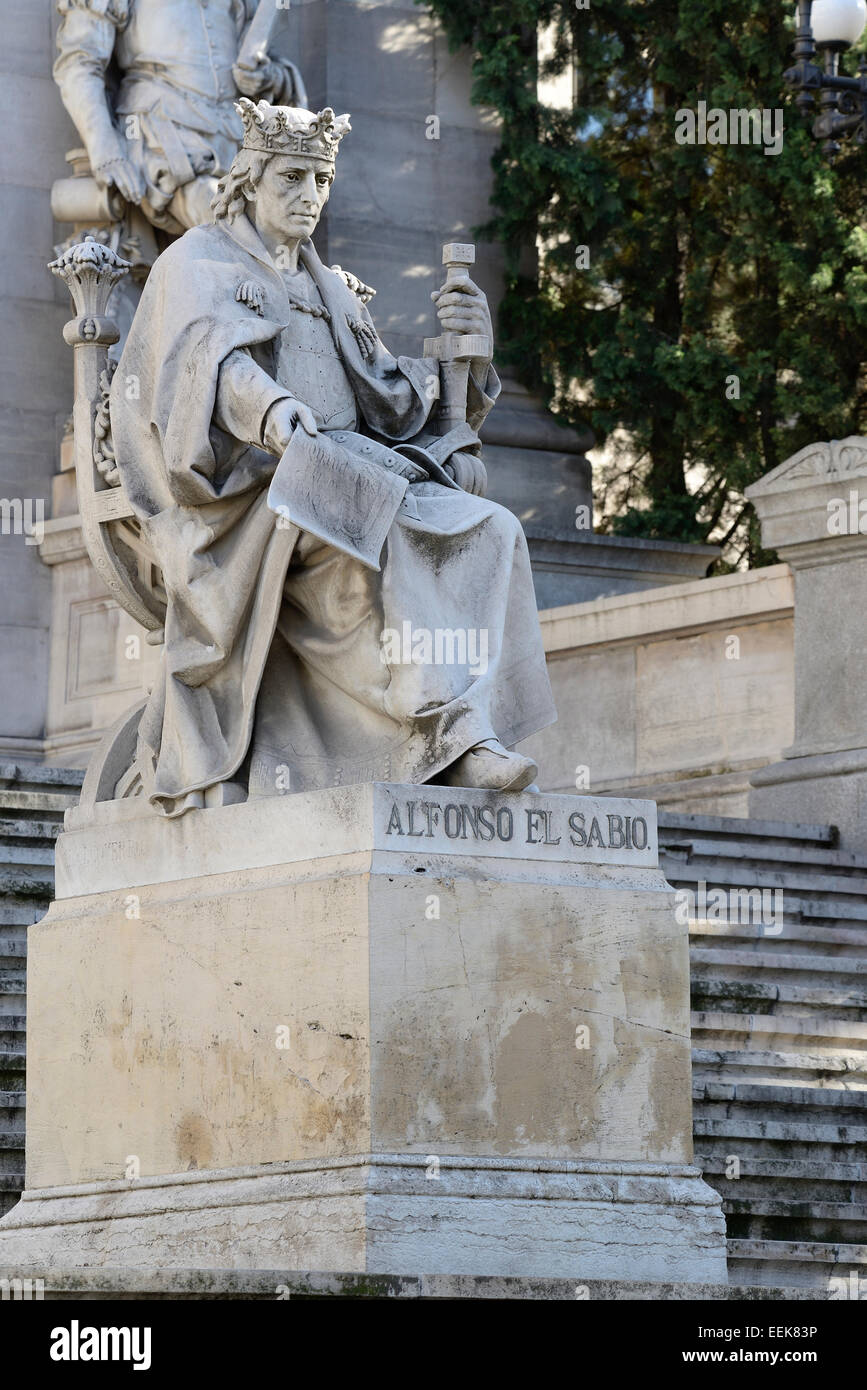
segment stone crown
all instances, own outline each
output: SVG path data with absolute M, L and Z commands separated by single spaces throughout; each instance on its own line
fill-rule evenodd
M 336 116 L 330 106 L 317 113 L 301 108 L 274 106 L 263 99 L 256 104 L 243 96 L 236 105 L 244 125 L 243 148 L 270 153 L 295 154 L 326 159 L 334 164 L 340 140 L 351 129 L 349 115 Z

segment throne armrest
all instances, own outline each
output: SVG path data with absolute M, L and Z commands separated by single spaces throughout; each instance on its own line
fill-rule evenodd
M 74 454 L 79 507 L 83 536 L 92 563 L 109 592 L 132 617 L 160 641 L 165 618 L 165 603 L 158 569 L 141 541 L 140 529 L 116 469 L 111 444 L 108 404 L 109 375 L 108 348 L 120 339 L 118 327 L 107 311 L 113 288 L 132 267 L 110 247 L 90 236 L 83 241 L 70 246 L 48 267 L 68 285 L 77 316 L 64 326 L 64 339 L 75 351 Z

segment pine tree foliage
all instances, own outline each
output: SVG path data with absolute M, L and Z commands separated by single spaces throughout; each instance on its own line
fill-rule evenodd
M 473 53 L 473 101 L 498 112 L 503 139 L 495 156 L 491 223 L 478 231 L 501 241 L 506 253 L 506 284 L 499 325 L 498 354 L 568 422 L 590 423 L 612 459 L 606 500 L 611 528 L 623 534 L 725 542 L 726 565 L 763 562 L 756 525 L 743 488 L 807 443 L 866 431 L 867 423 L 867 218 L 867 154 L 853 146 L 830 168 L 781 80 L 794 43 L 794 0 L 590 0 L 479 0 L 422 0 L 438 15 L 453 47 L 469 44 Z M 785 110 L 782 152 L 767 155 L 762 144 L 686 144 L 676 141 L 677 113 L 705 101 L 710 108 Z M 564 110 L 539 103 L 536 79 L 568 71 L 577 66 L 575 104 Z M 553 55 L 539 63 L 536 39 L 542 29 L 553 36 Z M 538 246 L 538 269 L 526 256 Z

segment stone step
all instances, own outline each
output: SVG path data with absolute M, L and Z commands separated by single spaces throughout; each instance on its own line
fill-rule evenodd
M 686 862 L 667 854 L 660 862 L 667 879 L 677 889 L 688 889 L 698 897 L 699 885 L 704 884 L 708 896 L 715 890 L 729 890 L 765 889 L 772 895 L 779 889 L 787 910 L 791 901 L 800 905 L 805 900 L 821 899 L 827 906 L 851 903 L 867 913 L 867 884 L 862 876 L 850 877 L 825 874 L 820 871 L 811 872 L 809 866 L 775 866 L 767 864 L 749 864 L 737 859 L 728 862 L 714 856 L 701 860 Z
M 839 1185 L 851 1190 L 867 1185 L 867 1161 L 863 1160 L 851 1163 L 829 1162 L 817 1162 L 813 1159 L 795 1159 L 760 1155 L 741 1160 L 739 1179 L 725 1178 L 726 1156 L 711 1150 L 704 1151 L 696 1149 L 696 1163 L 700 1159 L 703 1172 L 713 1176 L 715 1188 L 724 1188 L 729 1195 L 735 1195 L 740 1186 L 746 1182 L 767 1183 L 782 1181 L 793 1185 L 802 1182 L 824 1182 L 831 1186 Z
M 28 762 L 15 763 L 3 760 L 0 764 L 0 796 L 6 787 L 12 785 L 33 790 L 62 788 L 80 794 L 80 790 L 85 774 L 83 770 Z
M 694 1047 L 692 1054 L 694 1080 L 756 1081 L 769 1086 L 797 1084 L 801 1086 L 848 1089 L 867 1089 L 867 1053 L 843 1053 L 833 1056 L 815 1052 L 796 1052 L 736 1050 L 718 1050 Z
M 57 813 L 61 818 L 65 811 L 78 804 L 80 793 L 69 791 L 53 790 L 41 791 L 21 790 L 4 787 L 0 791 L 0 811 L 20 813 L 25 812 L 32 812 L 39 816 L 44 817 L 51 813 Z
M 44 914 L 50 904 L 54 891 L 54 873 L 53 866 L 46 866 L 19 864 L 13 867 L 5 867 L 0 863 L 0 898 L 17 898 Z
M 0 843 L 0 877 L 8 867 L 15 871 L 20 865 L 50 866 L 53 881 L 54 858 L 55 852 L 53 844 L 43 846 L 32 841 L 22 843 Z
M 22 1173 L 5 1174 L 0 1170 L 0 1217 L 2 1217 L 16 1205 L 24 1188 L 24 1177 Z
M 836 1182 L 821 1175 L 800 1179 L 751 1176 L 743 1163 L 740 1178 L 731 1180 L 723 1173 L 708 1171 L 704 1174 L 705 1181 L 716 1190 L 725 1205 L 725 1214 L 733 1218 L 727 1224 L 729 1237 L 743 1237 L 750 1234 L 764 1238 L 785 1239 L 866 1241 L 867 1234 L 867 1182 Z M 788 1231 L 781 1225 L 748 1228 L 744 1222 L 754 1215 L 764 1223 L 792 1221 Z M 851 1223 L 845 1231 L 828 1223 L 846 1221 Z
M 857 901 L 846 902 L 840 901 L 829 903 L 808 896 L 792 904 L 797 906 L 802 920 L 806 919 L 820 923 L 832 922 L 841 925 L 867 923 L 867 904 Z
M 29 926 L 42 918 L 47 910 L 47 904 L 43 898 L 23 899 L 4 898 L 0 889 L 0 928 L 12 926 Z
M 704 838 L 715 837 L 758 840 L 764 844 L 799 844 L 804 846 L 833 847 L 837 839 L 836 828 L 822 824 L 775 821 L 746 818 L 698 815 L 660 810 L 658 816 L 660 839 L 679 838 L 699 834 Z
M 723 1201 L 728 1240 L 754 1239 L 759 1240 L 801 1240 L 813 1243 L 840 1242 L 859 1244 L 867 1239 L 867 1208 L 857 1204 L 827 1202 L 768 1200 L 748 1203 Z
M 678 861 L 685 857 L 687 861 L 706 860 L 714 863 L 735 860 L 744 865 L 756 866 L 761 869 L 793 865 L 800 871 L 817 870 L 823 874 L 860 877 L 865 884 L 863 891 L 867 892 L 867 857 L 837 849 L 812 849 L 807 851 L 800 845 L 777 845 L 754 839 L 722 838 L 716 839 L 704 838 L 682 839 L 666 841 L 660 833 L 660 855 Z
M 794 1144 L 807 1146 L 807 1152 L 792 1155 L 806 1158 L 810 1156 L 810 1144 L 854 1148 L 867 1142 L 867 1126 L 850 1120 L 837 1122 L 834 1117 L 827 1117 L 823 1124 L 818 1117 L 808 1117 L 797 1112 L 778 1117 L 765 1118 L 747 1103 L 733 1113 L 720 1113 L 721 1106 L 698 1102 L 694 1107 L 694 1133 L 710 1139 L 732 1140 L 740 1138 L 752 1140 L 766 1140 L 773 1143 L 790 1140 Z M 853 1155 L 840 1153 L 835 1161 L 846 1162 L 859 1162 L 864 1154 L 856 1151 Z
M 740 1155 L 739 1141 L 764 1141 L 777 1146 L 784 1141 L 793 1145 L 791 1157 L 809 1159 L 815 1146 L 816 1161 L 832 1156 L 831 1147 L 838 1146 L 840 1151 L 833 1155 L 837 1162 L 858 1162 L 864 1155 L 856 1150 L 867 1141 L 867 1116 L 807 1107 L 781 1107 L 746 1101 L 715 1102 L 695 1101 L 693 1109 L 694 1137 L 703 1136 L 718 1153 L 722 1142 L 733 1146 L 726 1152 Z M 784 1156 L 778 1146 L 768 1150 L 769 1156 Z M 763 1151 L 757 1147 L 751 1150 L 755 1156 Z
M 819 1087 L 769 1086 L 749 1081 L 738 1084 L 709 1080 L 694 1082 L 692 1090 L 694 1104 L 698 1112 L 705 1115 L 716 1114 L 722 1107 L 726 1114 L 748 1117 L 760 1106 L 762 1119 L 788 1121 L 796 1118 L 799 1123 L 809 1120 L 822 1124 L 832 1121 L 844 1125 L 867 1125 L 867 1090 L 828 1089 Z
M 867 1245 L 860 1243 L 815 1242 L 737 1239 L 728 1241 L 729 1280 L 740 1285 L 827 1286 L 831 1277 L 848 1281 L 851 1271 L 858 1272 L 867 1262 Z
M 841 1112 L 854 1117 L 861 1116 L 867 1120 L 867 1091 L 826 1090 L 822 1087 L 792 1086 L 765 1086 L 755 1081 L 741 1081 L 737 1084 L 726 1081 L 700 1081 L 692 1086 L 692 1101 L 722 1101 L 745 1105 L 776 1106 L 796 1106 L 799 1112 L 803 1110 L 820 1113 Z
M 0 842 L 15 842 L 23 840 L 52 846 L 62 829 L 62 821 L 55 819 L 4 818 L 0 815 Z
M 700 1009 L 693 1011 L 691 1024 L 693 1045 L 707 1048 L 719 1045 L 729 1049 L 758 1047 L 763 1050 L 795 1051 L 810 1050 L 839 1054 L 845 1052 L 867 1052 L 867 1023 L 852 1019 L 837 1019 L 823 1014 L 819 1016 L 758 1013 Z
M 26 960 L 26 942 L 7 939 L 0 937 L 0 963 L 15 960 Z
M 814 1220 L 828 1223 L 843 1218 L 850 1224 L 867 1227 L 867 1204 L 858 1202 L 808 1201 L 787 1201 L 773 1198 L 745 1200 L 727 1197 L 724 1204 L 727 1211 L 731 1211 L 733 1215 L 744 1215 L 768 1218 L 788 1218 L 800 1221 Z M 842 1237 L 848 1244 L 852 1237 Z
M 688 922 L 691 948 L 767 952 L 772 956 L 796 949 L 798 953 L 810 957 L 822 954 L 863 959 L 867 953 L 867 920 L 863 928 L 850 924 L 842 926 L 819 925 L 796 918 L 785 919 L 778 932 L 774 926 L 769 931 L 760 924 L 735 922 L 722 922 L 693 918 Z
M 17 1135 L 23 1141 L 25 1112 L 24 1093 L 18 1092 L 0 1091 L 0 1134 Z M 10 1099 L 3 1098 L 15 1097 L 14 1102 Z
M 726 1156 L 737 1156 L 742 1163 L 757 1157 L 799 1159 L 816 1162 L 858 1163 L 863 1156 L 867 1127 L 850 1124 L 819 1123 L 794 1116 L 783 1120 L 745 1117 L 739 1114 L 720 1116 L 712 1110 L 696 1107 L 693 1113 L 693 1129 L 697 1148 Z
M 0 1014 L 0 1050 L 19 1052 L 23 1053 L 25 1045 L 26 1029 L 23 1015 L 8 1015 Z
M 754 883 L 707 883 L 704 899 L 700 899 L 700 890 L 662 868 L 676 893 L 683 893 L 687 888 L 693 896 L 688 899 L 677 899 L 678 911 L 687 910 L 693 920 L 712 920 L 717 917 L 735 924 L 748 914 L 761 926 L 769 920 L 774 927 L 780 922 L 799 921 L 820 925 L 834 925 L 863 933 L 867 925 L 867 901 L 859 894 L 817 896 L 807 891 L 797 892 L 793 889 L 760 887 Z M 734 895 L 752 889 L 754 907 L 739 907 L 743 899 Z M 717 910 L 713 905 L 720 901 L 711 894 L 722 891 L 726 896 Z M 697 911 L 700 900 L 706 905 L 703 911 Z M 763 909 L 759 909 L 759 894 L 763 895 Z
M 749 978 L 719 978 L 703 975 L 699 970 L 691 980 L 692 1009 L 701 1012 L 712 1010 L 771 1015 L 785 1013 L 815 1017 L 827 1014 L 836 1019 L 851 1017 L 855 1022 L 867 1021 L 867 988 L 849 986 L 843 978 L 836 987 L 821 982 L 816 985 L 762 982 Z
M 816 1175 L 805 1179 L 775 1178 L 749 1175 L 743 1165 L 739 1179 L 727 1179 L 724 1173 L 704 1172 L 705 1180 L 715 1189 L 726 1204 L 726 1214 L 735 1217 L 748 1216 L 754 1212 L 759 1218 L 790 1219 L 798 1222 L 797 1238 L 813 1240 L 867 1238 L 867 1229 L 849 1231 L 833 1235 L 826 1224 L 822 1227 L 807 1224 L 814 1213 L 817 1221 L 828 1222 L 841 1216 L 846 1220 L 851 1207 L 867 1211 L 867 1182 L 838 1182 Z M 742 1224 L 736 1232 L 733 1221 L 728 1223 L 730 1236 L 747 1234 Z M 754 1234 L 774 1238 L 767 1228 Z M 796 1228 L 792 1227 L 789 1238 L 796 1238 Z M 776 1238 L 786 1238 L 785 1232 L 778 1233 Z
M 753 978 L 760 983 L 781 975 L 786 981 L 808 984 L 813 981 L 818 985 L 831 985 L 842 980 L 851 981 L 854 987 L 867 983 L 867 958 L 861 959 L 851 956 L 812 955 L 800 954 L 792 950 L 773 953 L 763 950 L 743 950 L 736 947 L 694 946 L 690 952 L 692 982 L 711 974 L 729 980 Z
M 0 1075 L 5 1071 L 23 1071 L 25 1067 L 25 1053 L 23 1049 L 14 1048 L 0 1048 Z M 0 1081 L 0 1085 L 4 1084 Z

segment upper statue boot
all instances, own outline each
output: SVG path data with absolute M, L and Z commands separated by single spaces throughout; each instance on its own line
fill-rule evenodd
M 496 739 L 492 738 L 475 745 L 452 764 L 441 776 L 442 784 L 457 787 L 506 791 L 520 791 L 526 789 L 532 782 L 538 771 L 537 764 L 530 758 L 508 750 Z

